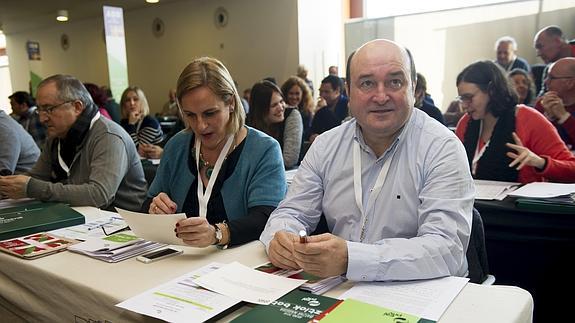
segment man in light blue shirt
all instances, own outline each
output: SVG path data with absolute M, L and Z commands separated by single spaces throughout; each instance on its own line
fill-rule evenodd
M 474 187 L 463 146 L 453 133 L 423 112 L 414 108 L 415 68 L 410 54 L 406 49 L 389 40 L 373 40 L 360 47 L 348 63 L 348 80 L 349 106 L 353 119 L 319 136 L 309 150 L 296 175 L 286 198 L 271 215 L 259 240 L 264 243 L 272 264 L 284 268 L 301 268 L 310 273 L 324 277 L 345 274 L 348 279 L 360 281 L 407 280 L 432 278 L 450 275 L 463 276 L 467 273 L 466 254 L 471 228 Z M 297 235 L 302 229 L 309 235 L 316 227 L 323 212 L 325 216 L 330 233 L 307 237 L 303 244 Z

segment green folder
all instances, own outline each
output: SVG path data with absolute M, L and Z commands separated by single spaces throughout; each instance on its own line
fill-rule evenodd
M 312 294 L 308 292 L 304 292 L 296 289 L 268 305 L 258 305 L 252 309 L 232 321 L 234 323 L 247 323 L 270 322 L 277 323 L 300 322 L 307 322 L 309 321 L 339 301 L 333 298 Z
M 538 211 L 546 213 L 575 214 L 575 202 L 570 203 L 563 201 L 559 201 L 555 199 L 548 199 L 526 198 L 517 198 L 515 202 L 518 209 L 526 209 L 534 211 Z
M 36 201 L 23 205 L 0 209 L 0 240 L 5 240 L 41 232 L 53 230 L 85 223 L 85 217 L 65 204 L 41 202 Z
M 408 314 L 358 301 L 353 299 L 346 299 L 336 307 L 319 320 L 320 323 L 346 323 L 350 322 L 375 323 L 435 323 L 436 321 L 421 318 Z

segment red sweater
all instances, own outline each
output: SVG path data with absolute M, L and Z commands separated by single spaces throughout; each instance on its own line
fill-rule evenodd
M 555 128 L 541 113 L 534 109 L 524 105 L 518 105 L 516 114 L 515 131 L 521 140 L 524 146 L 539 156 L 546 159 L 546 167 L 541 171 L 537 171 L 534 167 L 528 166 L 523 167 L 519 172 L 518 177 L 518 182 L 525 183 L 540 181 L 545 181 L 571 183 L 575 183 L 575 157 L 568 149 Z M 456 129 L 456 134 L 462 142 L 467 128 L 469 117 L 467 113 L 460 120 Z

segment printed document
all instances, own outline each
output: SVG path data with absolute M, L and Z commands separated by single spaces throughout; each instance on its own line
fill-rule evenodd
M 571 194 L 575 193 L 575 184 L 552 183 L 548 182 L 532 182 L 534 183 L 529 183 L 516 190 L 509 195 L 520 197 L 535 198 L 548 198 Z
M 340 296 L 340 300 L 350 298 L 368 303 L 374 305 L 387 308 L 432 320 L 438 321 L 447 308 L 467 283 L 469 279 L 460 277 L 445 277 L 436 279 L 400 282 L 379 282 L 359 283 Z
M 475 199 L 478 200 L 503 200 L 508 194 L 512 192 L 518 187 L 519 187 L 520 183 L 510 182 L 491 181 L 485 180 L 474 180 L 476 190 Z
M 237 262 L 233 262 L 197 279 L 196 283 L 205 288 L 221 294 L 248 302 L 258 304 L 267 305 L 281 297 L 306 282 L 306 280 L 300 279 L 292 279 L 262 272 L 243 265 Z
M 182 240 L 176 237 L 174 232 L 175 226 L 178 221 L 186 218 L 185 213 L 171 214 L 150 214 L 134 212 L 117 208 L 116 209 L 129 226 L 132 232 L 138 237 L 146 240 L 175 245 L 185 245 Z
M 203 322 L 211 318 L 225 310 L 239 303 L 240 300 L 219 294 L 199 287 L 195 282 L 197 278 L 207 274 L 219 268 L 224 265 L 218 263 L 213 263 L 186 274 L 159 286 L 153 288 L 126 300 L 116 305 L 117 306 L 135 312 L 170 322 Z

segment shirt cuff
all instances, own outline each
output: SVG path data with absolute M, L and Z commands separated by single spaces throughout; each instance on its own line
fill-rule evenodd
M 348 250 L 348 264 L 346 276 L 349 280 L 356 281 L 374 281 L 378 280 L 378 273 L 381 267 L 376 246 L 357 242 L 346 241 Z
M 567 121 L 571 115 L 567 112 L 566 112 L 562 117 L 558 119 L 557 123 L 561 125 Z

